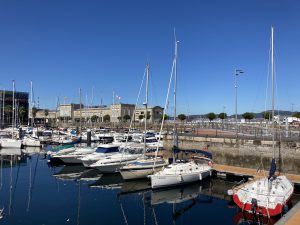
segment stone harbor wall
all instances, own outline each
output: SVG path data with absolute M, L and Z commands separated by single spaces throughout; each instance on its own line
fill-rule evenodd
M 178 143 L 179 148 L 186 149 L 208 149 L 213 155 L 213 161 L 216 163 L 244 167 L 262 169 L 268 170 L 270 166 L 270 161 L 275 151 L 275 157 L 277 161 L 277 169 L 287 173 L 293 173 L 300 174 L 300 142 L 282 142 L 276 141 L 274 150 L 273 152 L 272 141 L 258 140 L 246 140 L 231 138 L 221 138 L 201 137 L 179 136 Z M 164 147 L 167 149 L 171 149 L 173 145 L 172 136 L 166 136 L 164 143 Z

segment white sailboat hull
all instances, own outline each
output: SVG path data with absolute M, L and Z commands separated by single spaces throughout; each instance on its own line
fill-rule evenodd
M 161 171 L 153 175 L 150 175 L 152 188 L 160 188 L 164 187 L 180 185 L 199 181 L 209 176 L 211 176 L 211 167 L 207 165 L 199 165 L 192 162 L 188 162 L 190 163 L 185 163 L 173 164 L 167 167 Z
M 121 175 L 124 180 L 128 180 L 139 179 L 146 178 L 150 175 L 154 174 L 156 172 L 160 171 L 163 167 L 164 166 L 160 166 L 153 169 L 151 166 L 151 168 L 135 169 L 127 169 L 125 170 L 121 169 L 120 171 Z
M 4 148 L 21 148 L 22 142 L 21 140 L 9 139 L 1 139 L 0 144 L 1 142 L 1 147 Z
M 286 177 L 282 175 L 277 177 L 271 181 L 266 177 L 261 178 L 248 182 L 233 189 L 233 199 L 236 204 L 242 209 L 250 213 L 253 213 L 253 205 L 255 200 L 255 213 L 261 214 L 268 217 L 277 215 L 282 213 L 284 206 L 287 205 L 293 193 L 294 189 L 293 185 Z

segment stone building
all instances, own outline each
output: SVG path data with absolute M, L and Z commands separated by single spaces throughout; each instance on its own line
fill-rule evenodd
M 144 115 L 146 109 L 142 108 L 137 108 L 134 114 L 135 104 L 124 104 L 120 103 L 118 104 L 113 104 L 110 106 L 101 106 L 85 108 L 82 106 L 80 109 L 80 104 L 63 104 L 59 106 L 57 111 L 48 111 L 47 117 L 45 114 L 45 109 L 39 109 L 36 114 L 36 121 L 40 123 L 41 122 L 57 122 L 68 123 L 79 122 L 81 117 L 84 122 L 91 122 L 93 116 L 96 116 L 96 122 L 104 122 L 105 118 L 109 118 L 109 122 L 119 122 L 124 120 L 124 116 L 128 115 L 131 120 L 132 116 L 135 121 L 141 122 L 139 119 L 139 115 Z M 149 123 L 160 121 L 163 110 L 159 105 L 154 107 L 149 107 L 147 110 L 148 114 L 150 117 L 148 120 Z

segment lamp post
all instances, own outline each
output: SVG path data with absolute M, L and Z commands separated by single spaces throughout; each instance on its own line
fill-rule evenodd
M 238 138 L 238 127 L 237 112 L 237 79 L 238 75 L 240 75 L 244 73 L 243 70 L 239 69 L 235 69 L 235 115 L 236 131 L 236 138 Z

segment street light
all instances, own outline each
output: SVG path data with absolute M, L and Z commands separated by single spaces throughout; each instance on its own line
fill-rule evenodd
M 242 74 L 244 73 L 243 70 L 239 69 L 235 69 L 235 115 L 236 131 L 236 138 L 238 138 L 238 129 L 237 114 L 237 76 Z

